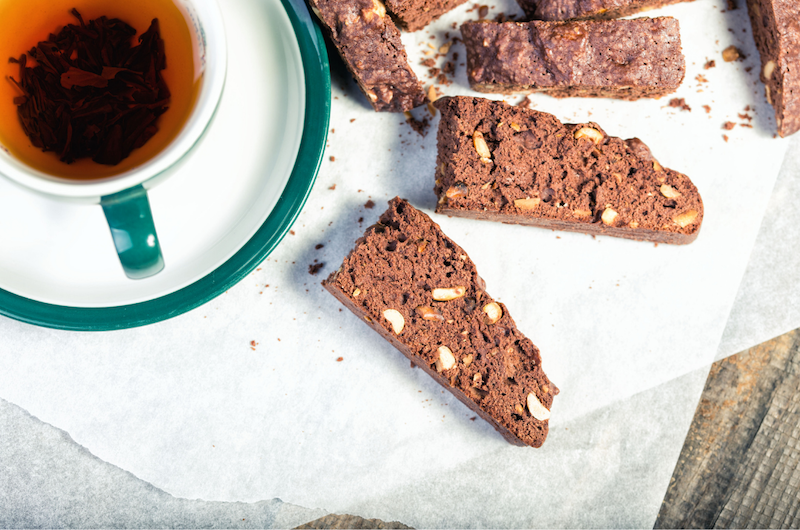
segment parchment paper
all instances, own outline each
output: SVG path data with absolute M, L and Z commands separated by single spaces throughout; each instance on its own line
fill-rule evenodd
M 366 226 L 375 221 L 389 198 L 399 194 L 429 213 L 434 206 L 435 127 L 422 139 L 399 116 L 373 113 L 346 74 L 334 68 L 334 100 L 328 151 L 315 188 L 291 234 L 258 270 L 219 298 L 190 313 L 147 328 L 100 334 L 65 333 L 0 319 L 0 397 L 65 431 L 94 455 L 175 496 L 190 499 L 254 502 L 274 498 L 307 507 L 384 518 L 422 527 L 646 526 L 655 518 L 710 364 L 716 353 L 788 142 L 773 138 L 774 120 L 757 79 L 758 61 L 743 9 L 723 13 L 720 2 L 702 0 L 661 9 L 660 13 L 680 18 L 688 71 L 677 97 L 685 98 L 692 112 L 669 107 L 668 100 L 629 102 L 532 97 L 535 107 L 571 121 L 595 120 L 611 135 L 642 138 L 663 165 L 689 174 L 705 200 L 706 216 L 699 239 L 688 246 L 666 246 L 434 216 L 443 229 L 472 256 L 492 295 L 506 303 L 518 325 L 541 349 L 546 372 L 562 390 L 552 409 L 551 436 L 542 450 L 512 447 L 426 376 L 323 291 L 318 282 L 336 267 Z M 441 46 L 451 23 L 478 16 L 463 5 L 426 32 L 403 36 L 417 72 L 428 42 Z M 743 62 L 723 63 L 719 52 L 733 43 L 748 56 Z M 468 93 L 463 66 L 458 66 L 455 84 L 444 89 L 447 94 Z M 722 122 L 751 123 L 737 116 L 748 105 L 753 126 L 722 130 Z M 490 12 L 520 12 L 512 2 L 505 1 Z M 316 276 L 308 274 L 315 260 L 326 264 Z M 463 63 L 464 49 L 457 44 L 451 48 Z M 716 68 L 703 69 L 706 59 L 716 59 Z

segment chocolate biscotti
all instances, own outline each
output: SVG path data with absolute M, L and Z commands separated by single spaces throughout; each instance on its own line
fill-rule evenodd
M 785 137 L 800 130 L 800 3 L 796 0 L 747 0 L 748 9 L 756 45 L 761 57 L 761 79 L 765 85 L 766 100 L 774 107 L 778 132 L 780 136 Z
M 516 0 L 529 19 L 552 21 L 581 20 L 594 19 L 598 20 L 613 19 L 628 16 L 640 12 L 680 2 L 694 0 Z
M 340 301 L 461 401 L 492 425 L 512 444 L 540 447 L 546 438 L 552 402 L 558 391 L 543 372 L 540 354 L 536 346 L 518 330 L 505 305 L 495 301 L 488 295 L 472 261 L 462 249 L 442 233 L 438 225 L 403 199 L 394 198 L 377 224 L 369 228 L 343 263 L 322 285 Z
M 421 84 L 408 64 L 407 56 L 401 40 L 399 31 L 387 13 L 381 0 L 309 0 L 312 9 L 324 26 L 346 65 L 373 107 L 377 111 L 400 112 L 412 109 L 425 101 L 425 95 Z
M 660 97 L 676 90 L 685 76 L 685 62 L 681 49 L 678 20 L 668 17 L 623 20 L 564 22 L 469 22 L 460 26 L 467 52 L 467 74 L 471 87 L 477 91 L 494 93 L 543 92 L 556 97 L 606 97 L 633 100 L 645 97 Z
M 466 2 L 466 0 L 386 0 L 386 6 L 393 17 L 397 20 L 398 24 L 403 30 L 412 32 L 420 30 L 433 21 L 437 19 L 443 14 Z
M 435 191 L 439 197 L 437 213 L 456 216 L 665 243 L 684 244 L 693 241 L 699 233 L 704 213 L 702 200 L 696 187 L 687 176 L 661 166 L 644 143 L 637 139 L 624 140 L 607 135 L 597 123 L 563 124 L 552 115 L 481 98 L 450 97 L 439 99 L 435 104 L 442 115 L 438 133 L 438 152 Z

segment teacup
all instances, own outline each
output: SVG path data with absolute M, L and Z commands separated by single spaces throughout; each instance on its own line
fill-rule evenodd
M 175 171 L 205 133 L 218 107 L 225 83 L 227 62 L 225 33 L 220 10 L 216 0 L 172 0 L 184 13 L 195 52 L 195 74 L 200 83 L 192 110 L 179 132 L 161 151 L 140 164 L 107 177 L 88 180 L 68 178 L 36 169 L 13 154 L 13 150 L 0 143 L 0 174 L 26 189 L 56 200 L 102 205 L 123 270 L 130 279 L 141 279 L 154 275 L 165 267 L 146 192 Z

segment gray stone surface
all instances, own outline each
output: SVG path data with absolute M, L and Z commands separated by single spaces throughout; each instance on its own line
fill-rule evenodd
M 325 515 L 326 511 L 307 509 L 275 499 L 254 503 L 209 502 L 176 498 L 139 479 L 130 473 L 97 458 L 78 444 L 65 432 L 40 421 L 15 405 L 0 398 L 0 528 L 284 528 L 296 526 Z

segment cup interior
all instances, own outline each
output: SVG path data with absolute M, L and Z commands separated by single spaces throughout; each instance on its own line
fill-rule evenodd
M 199 140 L 208 126 L 217 108 L 224 86 L 227 61 L 225 32 L 217 0 L 172 0 L 181 11 L 188 27 L 194 53 L 194 80 L 199 84 L 191 111 L 179 131 L 160 152 L 136 165 L 111 176 L 89 180 L 79 180 L 63 178 L 37 169 L 17 158 L 7 147 L 0 143 L 0 174 L 29 189 L 55 198 L 83 202 L 98 202 L 101 197 L 111 195 L 149 181 L 155 177 L 163 175 L 186 155 Z

